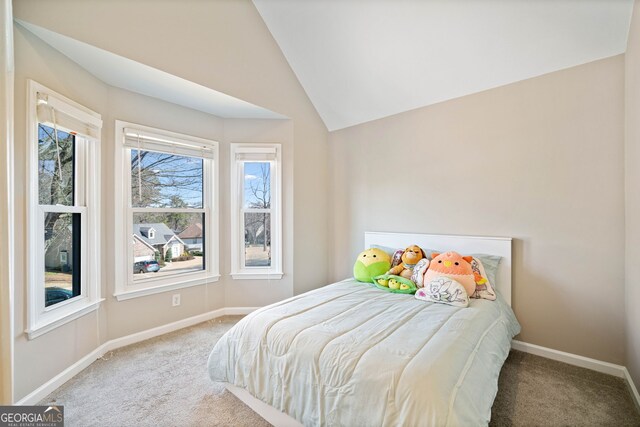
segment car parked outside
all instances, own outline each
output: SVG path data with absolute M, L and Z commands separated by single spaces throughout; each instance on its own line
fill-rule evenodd
M 134 263 L 133 273 L 135 274 L 153 272 L 158 272 L 160 269 L 159 262 L 155 261 L 142 261 Z
M 62 288 L 58 287 L 46 287 L 45 290 L 45 307 L 47 307 L 58 303 L 64 301 L 73 297 L 73 292 L 67 289 Z

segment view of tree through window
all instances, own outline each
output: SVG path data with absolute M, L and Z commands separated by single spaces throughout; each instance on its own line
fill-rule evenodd
M 184 208 L 203 208 L 203 159 L 144 150 L 139 151 L 134 149 L 131 153 L 131 191 L 133 207 Z
M 245 240 L 245 267 L 271 267 L 271 178 L 269 162 L 244 162 L 244 188 L 243 213 Z
M 205 270 L 205 227 L 204 197 L 203 184 L 204 174 L 203 159 L 199 158 L 145 150 L 131 149 L 131 202 L 133 209 L 132 225 L 133 233 L 132 259 L 134 278 L 148 277 L 147 273 L 153 273 L 155 277 Z
M 60 206 L 70 207 L 74 205 L 75 157 L 75 135 L 61 131 L 39 123 L 38 130 L 38 203 L 45 208 L 44 223 L 44 278 L 45 306 L 50 306 L 80 295 L 81 291 L 80 272 L 80 214 L 68 212 L 45 212 Z
M 38 127 L 38 166 L 39 188 L 39 205 L 64 205 L 69 206 L 73 205 L 74 187 L 74 165 L 75 137 L 68 133 L 58 130 L 56 141 L 54 129 L 41 123 Z

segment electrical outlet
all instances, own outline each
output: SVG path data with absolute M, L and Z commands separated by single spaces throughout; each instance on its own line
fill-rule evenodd
M 179 306 L 181 302 L 180 294 L 173 294 L 172 299 L 172 306 Z

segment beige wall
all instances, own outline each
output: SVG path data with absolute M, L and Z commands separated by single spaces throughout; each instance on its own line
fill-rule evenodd
M 624 363 L 624 189 L 623 152 L 624 86 L 624 57 L 618 56 L 331 133 L 330 137 L 332 185 L 333 279 L 349 276 L 353 261 L 363 245 L 363 231 L 369 230 L 450 234 L 510 236 L 514 238 L 514 274 L 513 307 L 522 327 L 520 340 L 614 363 Z
M 640 280 L 637 273 L 637 265 L 640 258 L 640 118 L 640 1 L 635 1 L 625 61 L 625 93 L 626 109 L 625 162 L 626 203 L 626 309 L 627 367 L 636 385 L 640 387 L 640 311 L 637 305 L 640 300 Z
M 326 282 L 326 272 L 317 266 L 327 265 L 327 132 L 250 1 L 190 2 L 191 6 L 168 2 L 142 2 L 59 1 L 56 5 L 43 1 L 20 1 L 15 4 L 15 17 L 108 49 L 287 115 L 292 120 L 243 120 L 223 119 L 112 87 L 102 83 L 20 27 L 16 27 L 17 76 L 16 83 L 16 140 L 21 142 L 15 156 L 17 168 L 17 218 L 26 218 L 25 124 L 26 80 L 33 79 L 102 114 L 104 122 L 101 146 L 103 234 L 102 295 L 106 300 L 99 311 L 82 317 L 31 341 L 23 333 L 26 326 L 26 282 L 25 221 L 20 219 L 17 234 L 15 339 L 16 349 L 16 400 L 20 399 L 106 341 L 226 306 L 260 307 Z M 223 276 L 217 284 L 181 289 L 181 306 L 170 307 L 171 292 L 119 302 L 114 298 L 114 224 L 113 217 L 114 123 L 116 119 L 138 123 L 220 141 L 220 185 L 220 269 Z M 229 218 L 229 142 L 279 142 L 283 148 L 283 199 L 284 279 L 275 281 L 233 281 L 228 276 L 230 270 L 228 222 Z M 177 14 L 183 14 L 182 22 L 193 22 L 191 26 L 175 25 Z M 294 277 L 300 278 L 300 286 L 294 286 Z M 122 21 L 114 33 L 113 24 Z M 90 15 L 92 25 L 85 25 Z M 145 38 L 155 33 L 154 40 Z

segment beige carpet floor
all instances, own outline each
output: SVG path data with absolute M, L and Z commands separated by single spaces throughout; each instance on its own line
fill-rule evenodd
M 226 316 L 117 350 L 104 356 L 42 401 L 41 405 L 53 403 L 65 406 L 65 424 L 72 427 L 109 426 L 269 426 L 266 422 L 220 385 L 212 383 L 207 376 L 206 361 L 213 344 L 232 326 L 239 320 L 240 316 Z M 636 410 L 624 382 L 620 379 L 519 352 L 513 351 L 507 360 L 500 376 L 498 393 L 492 411 L 492 426 L 640 426 L 640 415 Z

